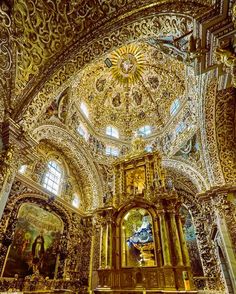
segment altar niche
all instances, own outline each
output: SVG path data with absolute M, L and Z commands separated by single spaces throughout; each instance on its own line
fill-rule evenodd
M 152 218 L 150 214 L 147 209 L 141 208 L 133 208 L 127 212 L 124 216 L 122 220 L 121 227 L 121 241 L 122 255 L 121 253 L 122 261 L 122 267 L 141 267 L 156 266 L 156 259 L 155 240 L 153 230 L 153 223 Z

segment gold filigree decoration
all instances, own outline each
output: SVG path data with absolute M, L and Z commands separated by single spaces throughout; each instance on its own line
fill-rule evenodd
M 123 85 L 124 85 L 128 86 L 137 82 L 141 77 L 144 71 L 145 60 L 144 55 L 140 48 L 134 44 L 129 44 L 118 49 L 111 54 L 110 59 L 112 63 L 111 71 L 113 76 L 117 81 Z

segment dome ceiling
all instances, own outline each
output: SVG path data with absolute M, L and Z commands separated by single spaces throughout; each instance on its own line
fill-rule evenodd
M 159 51 L 155 48 L 143 42 L 130 44 L 120 48 L 86 67 L 84 70 L 79 73 L 73 85 L 73 94 L 74 100 L 79 106 L 82 101 L 85 102 L 89 110 L 89 120 L 97 132 L 104 132 L 106 125 L 111 125 L 118 128 L 122 137 L 126 138 L 133 135 L 134 131 L 138 128 L 144 125 L 151 125 L 155 129 L 162 127 L 167 123 L 170 117 L 169 112 L 169 108 L 174 99 L 178 98 L 181 100 L 185 94 L 185 80 L 186 66 L 182 63 Z

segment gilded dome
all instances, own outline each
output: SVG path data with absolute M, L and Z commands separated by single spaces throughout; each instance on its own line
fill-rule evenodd
M 124 138 L 131 137 L 138 128 L 144 125 L 150 125 L 156 130 L 162 128 L 168 121 L 170 117 L 169 112 L 170 105 L 177 97 L 181 100 L 185 94 L 185 79 L 186 65 L 159 51 L 154 47 L 144 42 L 139 42 L 126 45 L 108 54 L 89 65 L 78 74 L 73 85 L 73 93 L 74 101 L 80 104 L 83 102 L 87 105 L 89 112 L 89 121 L 97 133 L 103 133 L 107 125 L 111 125 L 119 129 L 120 134 Z

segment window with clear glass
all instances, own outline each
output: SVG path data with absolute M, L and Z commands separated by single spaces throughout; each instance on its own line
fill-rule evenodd
M 78 128 L 77 129 L 78 132 L 86 141 L 88 137 L 88 132 L 86 128 L 85 128 L 83 124 L 80 124 Z
M 85 103 L 83 101 L 80 106 L 80 108 L 84 115 L 88 118 L 89 116 L 89 112 L 87 107 Z
M 20 174 L 24 174 L 26 172 L 27 166 L 28 165 L 21 165 L 18 171 Z
M 184 131 L 185 127 L 185 126 L 184 122 L 180 122 L 176 127 L 175 132 L 177 134 L 182 133 Z
M 177 99 L 175 99 L 171 105 L 170 108 L 170 113 L 172 116 L 176 114 L 180 106 L 180 101 Z
M 153 149 L 151 145 L 147 145 L 145 148 L 146 151 L 148 152 L 152 152 L 152 148 Z
M 118 138 L 119 138 L 119 133 L 118 129 L 115 128 L 111 126 L 107 126 L 106 130 L 106 134 L 113 137 Z
M 75 193 L 73 196 L 72 204 L 75 208 L 79 208 L 80 203 L 80 199 L 78 195 Z
M 111 146 L 106 146 L 106 155 L 113 156 L 117 157 L 119 154 L 119 149 L 115 147 Z
M 53 161 L 49 161 L 48 164 L 48 168 L 43 180 L 43 186 L 49 191 L 55 194 L 56 195 L 58 195 L 60 188 L 61 181 L 62 175 L 62 171 L 60 167 L 57 162 Z
M 135 267 L 154 266 L 156 265 L 155 246 L 152 217 L 146 209 L 142 208 L 133 208 L 126 213 L 122 221 L 121 226 L 121 243 L 122 252 L 121 256 L 122 260 L 122 267 Z
M 151 131 L 151 126 L 147 125 L 145 126 L 144 126 L 138 129 L 137 134 L 142 136 L 145 137 L 151 134 L 152 130 Z

